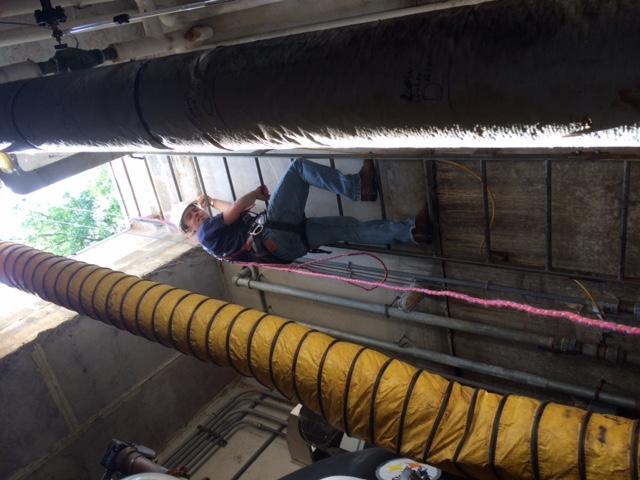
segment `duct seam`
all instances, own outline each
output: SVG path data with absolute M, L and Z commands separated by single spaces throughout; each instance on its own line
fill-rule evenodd
M 469 405 L 464 433 L 456 449 L 451 463 L 459 470 L 463 477 L 468 477 L 473 478 L 473 476 L 466 473 L 462 467 L 458 462 L 458 459 L 463 448 L 470 434 L 473 423 L 475 409 L 479 392 L 479 389 L 475 388 Z
M 499 468 L 496 464 L 496 455 L 497 439 L 499 430 L 500 422 L 505 405 L 510 396 L 508 393 L 502 397 L 498 405 L 493 421 L 489 447 L 488 452 L 488 465 L 493 473 L 498 479 L 502 478 L 499 472 Z
M 342 340 L 336 339 L 327 347 L 321 359 L 318 370 L 318 376 L 316 388 L 317 392 L 317 399 L 319 408 L 319 412 L 322 417 L 326 417 L 326 414 L 323 402 L 322 391 L 322 381 L 324 370 L 324 366 L 328 355 L 331 350 L 335 345 L 335 344 L 340 342 Z
M 37 150 L 41 150 L 29 141 L 26 136 L 17 125 L 16 116 L 16 108 L 15 108 L 18 96 L 26 86 L 27 84 L 26 82 L 21 84 L 13 94 L 10 105 L 10 117 L 12 124 L 13 128 L 20 138 L 26 145 Z M 11 147 L 15 147 L 14 145 Z
M 148 65 L 149 61 L 143 61 L 140 65 L 136 73 L 134 82 L 133 91 L 135 111 L 143 127 L 156 147 L 163 150 L 172 150 L 165 145 L 160 137 L 154 133 L 150 125 L 144 115 L 140 98 L 140 84 L 143 71 Z

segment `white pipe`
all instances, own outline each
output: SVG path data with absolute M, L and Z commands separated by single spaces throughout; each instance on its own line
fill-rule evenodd
M 0 34 L 0 47 L 5 47 L 25 43 L 45 40 L 52 37 L 52 32 L 50 28 L 35 26 L 31 27 L 22 27 L 3 30 Z M 74 28 L 85 25 L 89 22 L 95 22 L 110 21 L 113 25 L 113 13 L 109 14 L 103 15 L 89 19 L 84 19 L 78 20 L 69 24 L 64 24 L 65 28 L 63 30 L 65 33 Z M 129 10 L 121 13 L 132 15 L 138 14 L 137 10 Z
M 118 43 L 110 45 L 117 51 L 118 58 L 113 63 L 131 60 L 184 52 L 191 50 L 212 37 L 214 32 L 212 26 L 196 26 L 166 33 L 159 37 L 149 37 Z M 0 84 L 18 80 L 39 77 L 44 74 L 35 61 L 27 61 L 0 67 Z
M 147 37 L 140 39 L 118 43 L 110 45 L 117 51 L 118 57 L 116 62 L 121 61 L 144 58 L 159 55 L 182 52 L 190 50 L 200 43 L 212 38 L 214 31 L 212 27 L 208 26 L 194 26 L 189 28 L 166 33 L 160 37 Z
M 316 22 L 308 20 L 314 17 L 303 9 L 299 9 L 298 16 L 291 20 L 292 25 L 285 28 L 268 30 L 272 24 L 265 22 L 253 28 L 254 33 L 249 35 L 235 31 L 232 23 L 228 24 L 224 23 L 213 25 L 216 32 L 212 41 L 204 44 L 202 48 L 209 48 L 222 43 L 226 45 L 238 44 L 315 31 L 325 30 L 372 22 L 437 11 L 476 5 L 493 2 L 497 0 L 444 0 L 440 2 L 411 7 L 389 9 L 365 14 L 355 14 L 347 17 L 327 19 Z
M 10 17 L 29 14 L 33 14 L 36 9 L 41 9 L 41 3 L 37 0 L 0 0 L 0 18 Z M 114 0 L 56 0 L 53 4 L 57 6 L 66 7 L 85 7 L 96 4 L 108 3 Z
M 286 0 L 235 0 L 230 2 L 209 6 L 207 9 L 189 12 L 184 12 L 172 15 L 167 15 L 160 17 L 162 23 L 167 27 L 176 28 L 180 26 L 189 25 L 198 22 L 203 19 L 239 11 L 268 5 L 285 1 Z
M 24 79 L 37 77 L 42 75 L 42 72 L 37 63 L 29 60 L 27 61 L 0 67 L 0 83 L 5 83 Z
M 209 6 L 221 3 L 233 1 L 234 0 L 205 0 L 198 2 L 194 2 L 182 5 L 162 8 L 151 11 L 130 13 L 128 15 L 127 24 L 138 23 L 161 16 L 190 11 L 203 9 Z M 74 34 L 100 30 L 114 27 L 120 25 L 113 22 L 112 18 L 75 26 L 64 31 Z

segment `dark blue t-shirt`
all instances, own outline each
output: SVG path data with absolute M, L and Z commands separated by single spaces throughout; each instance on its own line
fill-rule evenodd
M 231 255 L 238 251 L 245 243 L 248 237 L 249 226 L 242 218 L 238 220 L 230 225 L 224 225 L 223 214 L 219 214 L 206 220 L 199 228 L 197 234 L 198 240 L 205 250 L 214 256 L 221 258 Z M 234 260 L 246 260 L 249 255 L 248 253 Z

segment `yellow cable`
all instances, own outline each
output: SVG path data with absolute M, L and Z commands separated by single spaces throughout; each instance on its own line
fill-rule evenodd
M 486 184 L 483 180 L 481 176 L 466 166 L 460 163 L 452 161 L 446 160 L 437 160 L 440 162 L 450 165 L 467 172 L 479 181 L 483 186 L 486 190 L 490 200 L 491 208 L 490 229 L 494 228 L 496 219 L 496 201 L 495 196 L 493 192 Z M 484 249 L 486 241 L 484 237 L 480 245 L 481 254 Z
M 572 280 L 580 287 L 587 297 L 591 302 L 594 308 L 597 312 L 600 315 L 604 317 L 604 316 L 601 310 L 597 301 L 594 296 L 588 288 L 580 281 L 576 279 Z

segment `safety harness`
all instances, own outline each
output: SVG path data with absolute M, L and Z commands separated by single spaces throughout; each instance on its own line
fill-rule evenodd
M 291 261 L 278 258 L 274 254 L 268 247 L 264 240 L 263 235 L 266 229 L 284 231 L 298 235 L 309 253 L 324 253 L 329 254 L 332 252 L 326 250 L 311 248 L 306 233 L 306 226 L 307 218 L 302 222 L 297 224 L 268 220 L 266 212 L 258 214 L 246 213 L 242 220 L 249 225 L 249 237 L 239 250 L 231 254 L 224 257 L 224 260 L 235 261 L 239 259 L 244 255 L 251 252 L 254 260 L 259 263 L 280 263 L 282 264 L 291 263 Z

